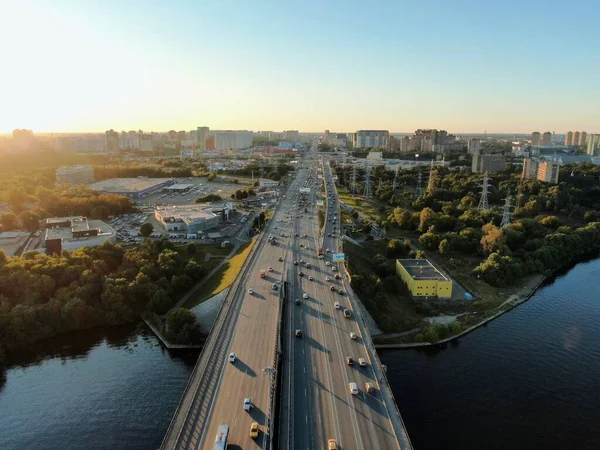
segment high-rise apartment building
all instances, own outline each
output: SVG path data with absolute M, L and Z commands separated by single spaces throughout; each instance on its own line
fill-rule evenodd
M 111 129 L 105 132 L 105 148 L 108 153 L 118 153 L 119 149 L 119 133 Z
M 548 161 L 541 161 L 531 158 L 524 158 L 523 167 L 522 178 L 527 179 L 536 179 L 540 181 L 556 184 L 558 183 L 558 179 L 560 168 L 559 163 Z
M 573 144 L 573 133 L 572 131 L 568 131 L 565 135 L 564 145 L 567 146 L 572 146 Z
M 197 127 L 197 133 L 198 147 L 200 151 L 205 151 L 207 148 L 207 141 L 209 138 L 209 134 L 210 132 L 209 127 L 201 126 L 203 127 Z
M 542 145 L 550 145 L 550 144 L 552 140 L 552 133 L 548 131 L 543 134 L 541 142 Z
M 399 150 L 401 152 L 407 152 L 409 151 L 410 143 L 410 137 L 408 136 L 404 136 L 398 141 L 400 141 Z
M 537 174 L 537 180 L 557 184 L 558 180 L 559 171 L 560 167 L 559 164 L 551 161 L 542 161 L 538 163 Z
M 579 140 L 578 145 L 583 147 L 584 146 L 586 145 L 587 135 L 588 134 L 584 131 L 582 131 L 580 135 L 580 136 Z
M 386 147 L 389 137 L 389 130 L 358 130 L 353 138 L 353 146 L 356 148 L 372 147 L 377 148 L 382 147 Z
M 477 138 L 469 138 L 468 143 L 468 153 L 471 154 L 480 153 L 481 147 L 481 139 Z
M 284 139 L 285 141 L 294 142 L 298 142 L 299 140 L 299 131 L 297 130 L 287 130 L 285 131 L 284 132 Z
M 587 135 L 587 149 L 586 153 L 591 156 L 597 156 L 600 152 L 600 134 L 589 134 L 591 135 Z
M 540 133 L 538 132 L 533 132 L 532 135 L 531 145 L 536 146 L 540 145 Z
M 56 185 L 67 184 L 79 185 L 92 183 L 95 181 L 93 168 L 89 165 L 80 165 L 76 166 L 65 166 L 57 168 L 55 172 L 56 180 Z
M 503 172 L 506 168 L 506 159 L 504 155 L 500 154 L 488 154 L 474 153 L 472 161 L 472 172 L 476 173 L 493 172 Z
M 214 141 L 214 148 L 216 151 L 244 149 L 252 146 L 253 132 L 244 130 L 221 130 L 217 131 L 212 131 L 210 134 Z
M 579 131 L 575 131 L 573 135 L 573 145 L 579 145 L 580 136 L 580 132 Z

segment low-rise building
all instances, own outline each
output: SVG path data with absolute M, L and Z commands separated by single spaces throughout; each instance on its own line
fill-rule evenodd
M 59 253 L 63 250 L 71 251 L 83 247 L 88 247 L 101 245 L 106 242 L 116 243 L 116 233 L 114 229 L 102 221 L 98 220 L 89 220 L 85 217 L 81 216 L 75 216 L 73 217 L 59 217 L 46 219 L 45 226 L 45 231 L 44 244 L 47 254 L 52 254 Z
M 189 205 L 160 206 L 155 209 L 155 219 L 169 232 L 179 232 L 189 234 L 194 234 L 217 227 L 223 220 L 227 220 L 233 208 L 232 204 L 227 202 L 216 202 L 212 203 L 208 203 Z
M 84 184 L 89 184 L 95 182 L 93 167 L 89 165 L 78 165 L 76 166 L 66 166 L 60 167 L 55 171 L 56 181 L 56 185 L 67 184 L 79 185 Z
M 424 298 L 450 299 L 452 296 L 452 281 L 446 277 L 440 272 L 426 259 L 398 259 L 396 262 L 396 270 L 399 277 L 404 281 L 413 297 Z
M 259 187 L 261 188 L 265 188 L 276 187 L 280 184 L 278 183 L 280 182 L 272 180 L 268 179 L 260 179 L 259 182 Z
M 89 189 L 104 193 L 115 194 L 122 195 L 137 200 L 174 184 L 174 180 L 165 178 L 152 178 L 140 177 L 138 178 L 114 178 L 101 181 L 88 185 Z

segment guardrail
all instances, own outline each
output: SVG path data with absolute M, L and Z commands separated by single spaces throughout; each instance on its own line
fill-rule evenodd
M 179 404 L 171 421 L 161 445 L 161 449 L 167 449 L 167 440 L 173 431 L 176 420 L 185 406 L 184 401 L 190 386 L 200 377 L 200 382 L 196 392 L 201 392 L 201 395 L 196 395 L 189 405 L 185 414 L 185 418 L 189 417 L 192 407 L 198 406 L 196 414 L 209 408 L 202 408 L 207 399 L 211 398 L 216 389 L 213 379 L 207 380 L 205 374 L 209 366 L 213 371 L 213 378 L 218 373 L 216 365 L 219 360 L 224 365 L 224 351 L 229 346 L 224 345 L 216 346 L 217 343 L 222 343 L 232 331 L 231 323 L 229 327 L 224 326 L 231 318 L 236 309 L 241 309 L 242 301 L 239 295 L 240 284 L 246 277 L 248 270 L 253 265 L 258 249 L 263 245 L 266 234 L 265 229 L 254 245 L 244 265 L 241 276 L 237 278 L 220 308 L 216 318 L 209 332 L 209 339 L 206 343 L 192 374 L 189 379 Z M 204 416 L 198 418 L 197 423 L 201 421 L 200 430 L 204 430 L 209 411 L 205 411 Z M 179 445 L 185 428 L 184 423 L 175 440 L 175 447 Z M 215 355 L 215 351 L 220 352 L 219 359 Z M 218 333 L 212 333 L 218 328 Z M 202 436 L 203 432 L 198 433 Z

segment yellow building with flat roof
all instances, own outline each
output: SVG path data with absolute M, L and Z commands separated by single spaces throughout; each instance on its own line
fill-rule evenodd
M 450 299 L 452 296 L 452 281 L 439 272 L 427 259 L 398 259 L 396 262 L 396 270 L 399 277 L 404 281 L 413 297 L 434 297 L 440 299 Z

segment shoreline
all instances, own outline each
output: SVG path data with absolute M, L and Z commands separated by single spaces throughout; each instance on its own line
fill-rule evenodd
M 375 349 L 396 349 L 400 348 L 405 349 L 442 345 L 455 340 L 471 332 L 510 311 L 529 300 L 536 292 L 539 288 L 552 274 L 548 275 L 539 275 L 540 278 L 533 288 L 529 289 L 527 294 L 520 298 L 519 297 L 524 293 L 515 294 L 507 299 L 501 306 L 507 303 L 511 302 L 509 307 L 496 313 L 490 317 L 486 318 L 455 335 L 441 340 L 434 343 L 424 342 L 416 343 L 394 344 L 380 344 L 374 343 Z M 517 298 L 510 300 L 515 295 Z

